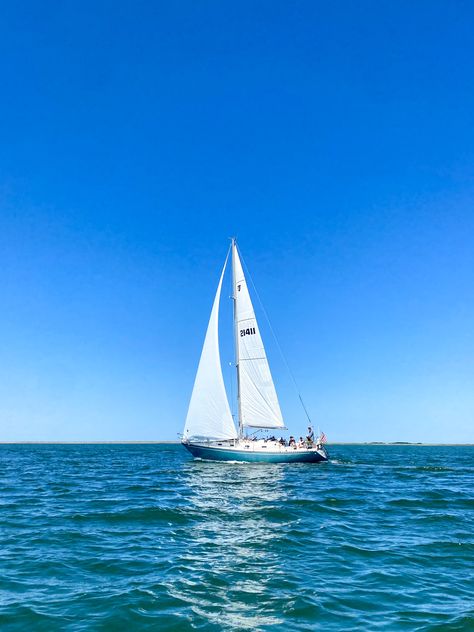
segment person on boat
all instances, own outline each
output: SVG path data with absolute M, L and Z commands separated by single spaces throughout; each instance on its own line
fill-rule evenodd
M 308 443 L 312 444 L 314 441 L 314 431 L 312 427 L 310 426 L 308 426 L 308 434 L 306 438 L 308 442 Z
M 282 437 L 280 437 L 279 442 L 282 446 L 285 446 L 286 444 L 286 442 L 284 438 Z
M 295 440 L 293 436 L 290 436 L 289 441 L 289 446 L 296 446 L 296 444 Z
M 300 436 L 298 446 L 300 448 L 304 448 L 305 446 L 305 444 L 302 436 Z

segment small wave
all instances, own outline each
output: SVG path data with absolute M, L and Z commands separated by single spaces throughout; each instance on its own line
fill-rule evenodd
M 176 508 L 144 507 L 142 508 L 133 508 L 116 511 L 101 512 L 79 513 L 73 514 L 69 517 L 74 521 L 81 522 L 125 523 L 134 522 L 138 523 L 155 522 L 166 522 L 170 524 L 185 524 L 189 522 L 190 518 L 189 513 Z

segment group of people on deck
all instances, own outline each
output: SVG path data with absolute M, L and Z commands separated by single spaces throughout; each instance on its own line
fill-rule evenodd
M 282 437 L 278 439 L 274 436 L 268 437 L 267 441 L 276 441 L 283 446 L 287 446 L 297 448 L 309 448 L 313 447 L 315 441 L 313 428 L 310 426 L 308 426 L 308 433 L 305 439 L 301 436 L 299 437 L 299 441 L 297 442 L 294 436 L 290 435 L 288 442 Z

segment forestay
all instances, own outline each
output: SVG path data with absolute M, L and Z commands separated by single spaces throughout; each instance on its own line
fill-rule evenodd
M 283 419 L 262 340 L 259 330 L 237 248 L 234 242 L 233 249 L 235 312 L 235 318 L 237 354 L 237 360 L 239 367 L 240 395 L 240 412 L 243 426 L 266 428 L 277 428 L 284 427 Z
M 226 260 L 217 289 L 198 368 L 186 420 L 184 431 L 184 439 L 200 438 L 219 439 L 235 439 L 237 435 L 231 413 L 225 389 L 222 373 L 220 358 L 218 336 L 218 321 L 221 290 L 223 278 L 227 262 Z

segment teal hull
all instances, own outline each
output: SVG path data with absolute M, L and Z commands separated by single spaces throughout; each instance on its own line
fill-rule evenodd
M 252 462 L 267 463 L 311 463 L 327 461 L 327 456 L 316 451 L 299 452 L 289 453 L 274 453 L 246 452 L 242 450 L 230 450 L 208 447 L 193 445 L 194 444 L 183 443 L 184 447 L 196 458 L 205 460 L 224 461 Z

